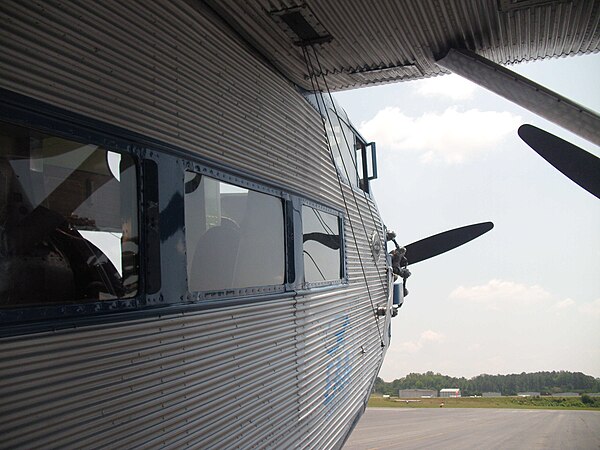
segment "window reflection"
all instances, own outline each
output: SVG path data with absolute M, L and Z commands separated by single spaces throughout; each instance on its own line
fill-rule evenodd
M 188 280 L 190 291 L 212 291 L 261 286 L 280 285 L 284 283 L 285 258 L 284 237 L 283 204 L 280 198 L 225 183 L 221 181 L 192 172 L 185 172 L 185 218 Z
M 305 281 L 309 283 L 337 280 L 342 278 L 340 224 L 337 216 L 306 205 L 302 209 L 303 241 L 303 252 Z
M 5 307 L 113 299 L 134 296 L 138 290 L 138 243 L 136 170 L 133 159 L 128 155 L 112 152 L 95 145 L 80 143 L 39 133 L 22 127 L 0 124 L 0 305 Z
M 332 108 L 329 111 L 329 117 L 331 124 L 328 121 L 327 128 L 328 140 L 333 152 L 336 167 L 343 180 L 353 186 L 359 186 L 359 176 L 357 172 L 357 155 L 355 147 L 355 137 L 350 127 L 341 119 L 337 115 Z

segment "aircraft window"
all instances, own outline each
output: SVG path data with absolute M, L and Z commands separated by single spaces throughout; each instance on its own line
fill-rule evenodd
M 336 169 L 342 180 L 346 183 L 359 188 L 368 193 L 370 192 L 369 181 L 377 178 L 377 169 L 375 143 L 364 143 L 362 140 L 350 125 L 345 111 L 341 108 L 337 108 L 337 112 L 332 108 L 328 109 L 327 135 L 328 141 L 332 149 L 335 163 Z
M 327 125 L 328 140 L 332 149 L 337 170 L 343 180 L 353 186 L 359 187 L 359 178 L 357 172 L 357 165 L 355 145 L 355 137 L 350 127 L 342 120 L 340 120 L 331 108 L 329 111 L 329 117 L 332 123 Z
M 340 225 L 339 218 L 334 215 L 304 204 L 302 211 L 303 241 L 303 254 L 305 278 L 305 282 L 310 283 L 338 280 L 342 278 L 342 269 Z
M 0 307 L 14 307 L 109 300 L 135 296 L 138 288 L 138 239 L 136 167 L 131 156 L 110 151 L 96 145 L 80 143 L 36 132 L 22 127 L 0 123 Z
M 185 224 L 187 259 L 187 272 L 190 291 L 218 291 L 261 286 L 284 285 L 285 265 L 284 224 L 283 202 L 280 198 L 260 192 L 236 186 L 194 172 L 186 171 L 185 176 Z

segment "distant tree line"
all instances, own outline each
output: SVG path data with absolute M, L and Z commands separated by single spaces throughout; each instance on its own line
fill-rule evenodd
M 564 392 L 574 392 L 583 393 L 600 392 L 600 379 L 578 372 L 559 371 L 527 373 L 503 375 L 493 375 L 483 374 L 469 379 L 452 377 L 429 371 L 424 374 L 412 373 L 403 378 L 397 379 L 391 382 L 386 382 L 378 377 L 375 382 L 373 392 L 381 394 L 398 395 L 399 389 L 434 389 L 438 391 L 444 388 L 460 388 L 462 395 L 480 395 L 484 392 L 500 392 L 504 395 L 515 395 L 519 392 L 539 392 L 543 395 Z

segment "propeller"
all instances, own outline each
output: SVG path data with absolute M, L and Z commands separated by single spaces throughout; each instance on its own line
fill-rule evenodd
M 546 131 L 529 124 L 524 124 L 518 128 L 518 133 L 522 140 L 547 161 L 566 176 L 583 188 L 598 198 L 600 198 L 600 158 L 599 158 L 575 145 L 568 142 Z
M 396 316 L 398 308 L 402 305 L 404 297 L 408 296 L 407 281 L 411 274 L 407 267 L 408 264 L 414 264 L 441 254 L 460 246 L 482 235 L 491 230 L 494 226 L 492 222 L 482 222 L 449 230 L 423 239 L 402 247 L 399 246 L 395 239 L 396 235 L 393 231 L 388 230 L 386 237 L 387 241 L 391 241 L 395 244 L 396 248 L 390 252 L 393 272 L 395 276 L 402 278 L 402 290 L 398 285 L 394 284 L 394 306 L 392 310 L 392 317 Z
M 398 266 L 408 263 L 414 264 L 446 252 L 462 245 L 478 237 L 491 230 L 494 226 L 492 222 L 485 222 L 461 227 L 443 232 L 415 242 L 405 246 L 403 250 L 400 248 L 395 239 L 395 234 L 388 239 L 393 241 L 397 249 L 396 253 L 398 261 Z M 340 249 L 340 244 L 339 235 L 328 234 L 317 232 L 303 234 L 303 242 L 314 240 L 327 247 L 336 250 Z M 401 258 L 405 258 L 405 260 L 400 261 Z
M 492 222 L 482 222 L 449 230 L 423 239 L 412 243 L 405 246 L 404 258 L 408 264 L 414 264 L 441 254 L 460 246 L 478 237 L 491 230 L 494 226 Z

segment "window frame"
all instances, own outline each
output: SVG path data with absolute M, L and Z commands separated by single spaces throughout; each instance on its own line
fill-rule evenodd
M 377 163 L 375 143 L 366 141 L 350 121 L 344 109 L 339 105 L 335 99 L 324 97 L 312 92 L 306 92 L 304 95 L 307 101 L 317 112 L 324 123 L 324 134 L 329 146 L 328 150 L 333 158 L 334 169 L 341 182 L 352 189 L 372 198 L 370 186 L 370 181 L 377 178 Z M 347 143 L 353 147 L 351 149 L 347 148 L 345 139 L 341 142 L 336 142 L 329 139 L 329 135 L 335 136 L 335 124 L 336 120 L 340 127 L 346 127 L 353 136 L 353 143 Z M 346 167 L 346 170 L 352 170 L 356 176 L 356 184 L 347 178 L 344 168 L 337 163 L 337 155 L 343 160 L 343 147 L 350 152 L 349 158 L 355 162 L 351 168 Z M 358 167 L 359 153 L 363 162 L 367 160 L 367 147 L 371 147 L 371 158 L 368 158 L 371 165 L 372 175 L 368 175 L 367 164 L 363 163 L 363 167 Z M 365 179 L 363 187 L 361 181 Z M 345 135 L 342 129 L 342 134 Z
M 284 283 L 275 285 L 263 285 L 240 288 L 234 288 L 218 290 L 191 291 L 187 271 L 187 239 L 185 248 L 186 254 L 186 264 L 185 271 L 187 294 L 187 301 L 206 303 L 229 299 L 233 299 L 243 302 L 244 298 L 272 294 L 281 294 L 294 291 L 296 275 L 294 269 L 294 249 L 293 242 L 294 230 L 289 228 L 294 226 L 292 215 L 293 208 L 291 204 L 292 196 L 286 192 L 252 180 L 248 178 L 234 174 L 222 169 L 217 169 L 208 165 L 190 160 L 186 160 L 182 172 L 182 183 L 185 183 L 185 172 L 193 172 L 233 186 L 246 189 L 275 197 L 281 201 L 282 215 L 284 258 L 284 265 L 283 269 Z
M 121 299 L 0 309 L 0 337 L 36 333 L 78 327 L 154 318 L 168 314 L 190 313 L 218 308 L 290 299 L 298 295 L 306 295 L 321 289 L 332 289 L 348 283 L 346 252 L 345 217 L 342 211 L 307 198 L 302 194 L 274 184 L 224 164 L 212 162 L 188 149 L 168 143 L 8 90 L 0 88 L 0 121 L 69 140 L 101 146 L 106 150 L 129 154 L 133 159 L 136 172 L 138 211 L 138 235 L 139 287 L 136 297 Z M 279 197 L 282 201 L 285 257 L 284 284 L 272 289 L 252 288 L 239 289 L 234 295 L 218 296 L 203 301 L 187 292 L 187 277 L 180 273 L 186 267 L 177 261 L 170 267 L 171 257 L 178 254 L 177 239 L 184 236 L 184 210 L 165 226 L 164 220 L 173 210 L 168 203 L 179 195 L 183 203 L 185 170 L 193 170 L 224 182 Z M 340 224 L 342 277 L 336 280 L 306 285 L 304 281 L 302 219 L 301 211 L 304 204 L 337 216 Z
M 361 140 L 357 138 L 357 150 L 356 148 L 357 155 L 360 151 L 360 158 L 361 172 L 359 175 L 359 188 L 369 195 L 371 194 L 370 181 L 378 178 L 377 167 L 376 146 L 375 142 L 365 143 Z M 369 168 L 372 173 L 373 174 L 369 175 Z M 359 163 L 357 157 L 357 168 Z M 368 157 L 370 151 L 370 158 Z
M 305 205 L 318 211 L 324 212 L 337 217 L 340 234 L 340 277 L 336 279 L 313 282 L 308 282 L 304 281 L 305 276 L 304 265 L 302 267 L 302 275 L 301 280 L 303 289 L 308 290 L 316 288 L 333 287 L 349 283 L 347 265 L 346 245 L 345 226 L 345 219 L 344 215 L 341 211 L 307 199 L 301 199 L 301 210 Z M 303 262 L 303 255 L 304 250 L 303 239 L 303 226 L 301 226 L 299 232 L 300 237 L 299 241 L 300 255 Z
M 356 131 L 349 123 L 346 118 L 336 112 L 337 108 L 329 106 L 326 111 L 326 116 L 327 122 L 326 127 L 328 134 L 328 141 L 334 156 L 335 169 L 343 183 L 355 189 L 360 189 L 360 183 L 361 175 L 358 165 L 358 158 L 356 145 L 357 141 L 357 135 Z M 336 125 L 340 127 L 340 133 L 341 139 L 336 133 L 335 129 Z M 352 135 L 352 141 L 348 142 L 348 134 Z M 341 164 L 338 163 L 338 157 Z
M 136 293 L 133 297 L 104 300 L 80 301 L 65 303 L 58 302 L 50 304 L 0 308 L 0 324 L 10 324 L 28 322 L 56 320 L 68 320 L 76 318 L 88 317 L 110 312 L 121 312 L 137 310 L 144 306 L 145 279 L 144 258 L 144 222 L 143 208 L 137 207 L 138 239 L 138 288 Z M 141 186 L 143 177 L 141 166 L 143 159 L 142 149 L 131 142 L 119 139 L 96 132 L 84 126 L 78 127 L 56 115 L 43 116 L 32 114 L 28 111 L 7 109 L 3 107 L 0 111 L 0 121 L 7 124 L 24 128 L 47 135 L 75 142 L 100 146 L 103 150 L 126 154 L 132 158 L 136 176 L 136 198 L 138 205 L 142 204 Z

